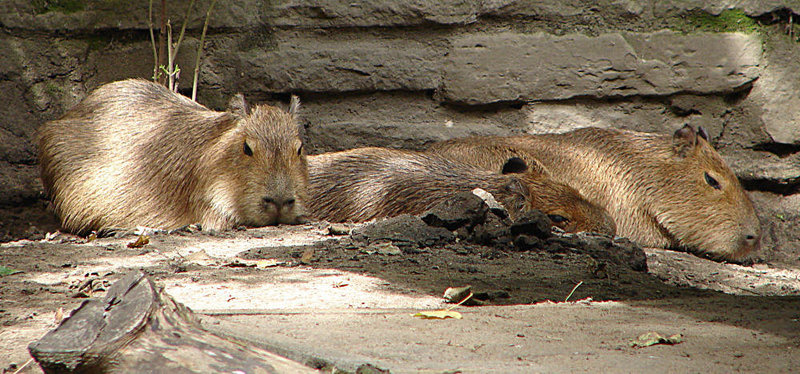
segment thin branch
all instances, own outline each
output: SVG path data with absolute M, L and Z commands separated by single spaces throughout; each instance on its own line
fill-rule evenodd
M 196 61 L 193 79 L 193 85 L 191 99 L 196 102 L 196 98 L 199 76 L 200 60 L 202 55 L 205 38 L 206 35 L 210 17 L 212 10 L 217 0 L 213 0 L 208 9 L 203 27 L 196 57 Z
M 174 69 L 174 65 L 172 49 L 172 34 L 171 23 L 168 19 L 167 24 L 167 44 L 168 52 L 167 50 L 168 58 L 167 68 L 168 82 L 168 89 L 175 91 Z
M 177 43 L 174 48 L 170 57 L 174 61 L 175 57 L 177 54 L 180 46 L 182 42 L 184 36 L 185 30 L 187 26 L 195 0 L 191 0 L 184 19 Z
M 166 47 L 166 24 L 167 20 L 166 13 L 166 0 L 161 0 L 161 13 L 160 24 L 158 60 L 157 64 L 159 68 L 163 68 L 166 66 L 166 62 L 167 56 L 165 51 Z M 158 82 L 161 84 L 165 84 L 166 80 L 166 77 L 159 74 Z
M 153 0 L 149 0 L 148 24 L 151 42 L 153 50 L 154 60 L 153 59 L 154 66 L 153 75 L 152 77 L 153 81 L 157 81 L 158 71 L 158 55 L 156 43 L 154 34 L 153 25 L 152 11 L 153 5 Z

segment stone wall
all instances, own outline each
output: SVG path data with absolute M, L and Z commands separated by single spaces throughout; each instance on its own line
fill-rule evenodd
M 764 250 L 756 256 L 766 260 L 799 261 L 800 249 L 800 30 L 800 1 L 722 1 L 711 4 L 701 1 L 518 1 L 510 0 L 458 1 L 394 0 L 362 1 L 220 1 L 212 17 L 201 68 L 199 102 L 219 110 L 233 93 L 242 92 L 253 101 L 285 102 L 293 92 L 304 100 L 303 120 L 310 151 L 322 152 L 364 145 L 419 148 L 432 141 L 471 134 L 504 134 L 530 132 L 558 132 L 585 126 L 615 127 L 667 133 L 686 123 L 705 126 L 720 151 L 749 189 L 765 226 Z M 154 66 L 148 28 L 148 2 L 113 0 L 5 0 L 0 15 L 0 85 L 6 102 L 0 107 L 0 204 L 16 205 L 34 202 L 41 196 L 32 134 L 40 123 L 57 117 L 102 83 L 129 77 L 150 77 Z M 177 62 L 182 69 L 181 92 L 188 92 L 198 40 L 208 0 L 200 0 L 190 18 L 188 34 Z M 190 1 L 169 1 L 169 14 L 178 30 Z

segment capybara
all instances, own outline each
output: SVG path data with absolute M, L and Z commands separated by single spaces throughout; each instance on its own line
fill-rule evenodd
M 589 203 L 572 188 L 535 173 L 509 174 L 502 175 L 488 172 L 436 156 L 417 152 L 382 148 L 368 147 L 312 156 L 308 156 L 309 172 L 309 199 L 307 203 L 309 214 L 317 218 L 334 222 L 352 221 L 357 222 L 403 214 L 420 214 L 459 191 L 470 191 L 476 188 L 481 188 L 491 193 L 508 211 L 512 219 L 522 212 L 534 209 L 540 210 L 549 216 L 553 224 L 567 231 L 592 231 L 612 235 L 616 232 L 613 220 L 602 208 Z M 519 158 L 512 158 L 496 169 L 510 172 L 524 171 L 527 167 Z
M 646 246 L 689 250 L 719 259 L 738 259 L 760 246 L 761 229 L 752 204 L 733 172 L 709 143 L 706 131 L 686 125 L 671 136 L 614 129 L 584 128 L 565 133 L 500 137 L 470 137 L 434 143 L 426 151 L 489 170 L 499 167 L 510 156 L 539 161 L 551 178 L 574 188 L 588 200 L 606 209 L 616 222 L 618 233 Z
M 224 230 L 237 225 L 258 226 L 302 221 L 308 180 L 306 159 L 295 118 L 299 102 L 294 96 L 288 112 L 266 105 L 248 106 L 240 94 L 231 100 L 232 111 L 224 112 L 213 111 L 156 83 L 137 79 L 131 79 L 102 85 L 61 118 L 44 124 L 38 131 L 39 158 L 43 184 L 64 229 L 79 234 L 85 234 L 92 230 L 113 232 L 143 226 L 170 230 L 198 222 L 204 231 Z

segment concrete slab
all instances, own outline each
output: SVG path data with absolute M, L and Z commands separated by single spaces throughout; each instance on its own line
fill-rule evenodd
M 287 357 L 302 362 L 326 362 L 342 370 L 353 371 L 360 365 L 369 363 L 394 373 L 447 372 L 451 373 L 588 372 L 728 372 L 744 371 L 789 372 L 800 366 L 797 342 L 777 334 L 704 320 L 651 306 L 638 306 L 617 302 L 579 302 L 573 303 L 460 308 L 464 319 L 426 320 L 412 317 L 413 310 L 400 308 L 368 310 L 266 310 L 252 315 L 220 315 L 203 317 L 203 325 L 210 330 L 249 340 Z M 651 330 L 665 335 L 682 334 L 684 342 L 673 346 L 659 345 L 643 348 L 631 348 L 628 342 Z

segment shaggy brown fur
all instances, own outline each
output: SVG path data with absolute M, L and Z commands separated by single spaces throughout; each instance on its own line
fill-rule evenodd
M 351 221 L 361 221 L 404 214 L 421 214 L 457 191 L 470 191 L 476 188 L 482 188 L 493 194 L 508 210 L 512 218 L 527 210 L 538 209 L 549 215 L 554 220 L 553 224 L 567 231 L 591 231 L 614 235 L 615 229 L 613 220 L 603 209 L 589 203 L 570 187 L 533 173 L 499 175 L 438 157 L 417 152 L 378 148 L 360 148 L 346 151 L 309 156 L 310 198 L 307 205 L 310 213 L 318 218 L 334 222 Z M 497 167 L 498 172 L 503 168 L 502 164 Z
M 199 222 L 204 230 L 223 230 L 239 224 L 253 226 L 297 222 L 303 211 L 308 178 L 306 160 L 294 115 L 298 104 L 295 97 L 289 113 L 267 105 L 249 108 L 240 94 L 231 101 L 236 112 L 218 112 L 210 110 L 155 83 L 133 79 L 108 84 L 99 88 L 61 118 L 42 125 L 38 134 L 42 180 L 65 230 L 82 234 L 95 230 L 129 229 L 138 226 L 172 229 Z
M 687 125 L 670 136 L 612 129 L 585 128 L 562 134 L 502 137 L 475 137 L 449 140 L 431 145 L 429 152 L 494 171 L 510 156 L 516 155 L 527 160 L 538 160 L 553 179 L 571 186 L 592 202 L 604 207 L 616 222 L 619 234 L 646 246 L 689 249 L 723 259 L 737 259 L 759 247 L 761 229 L 751 202 L 734 174 L 708 142 L 705 132 Z

